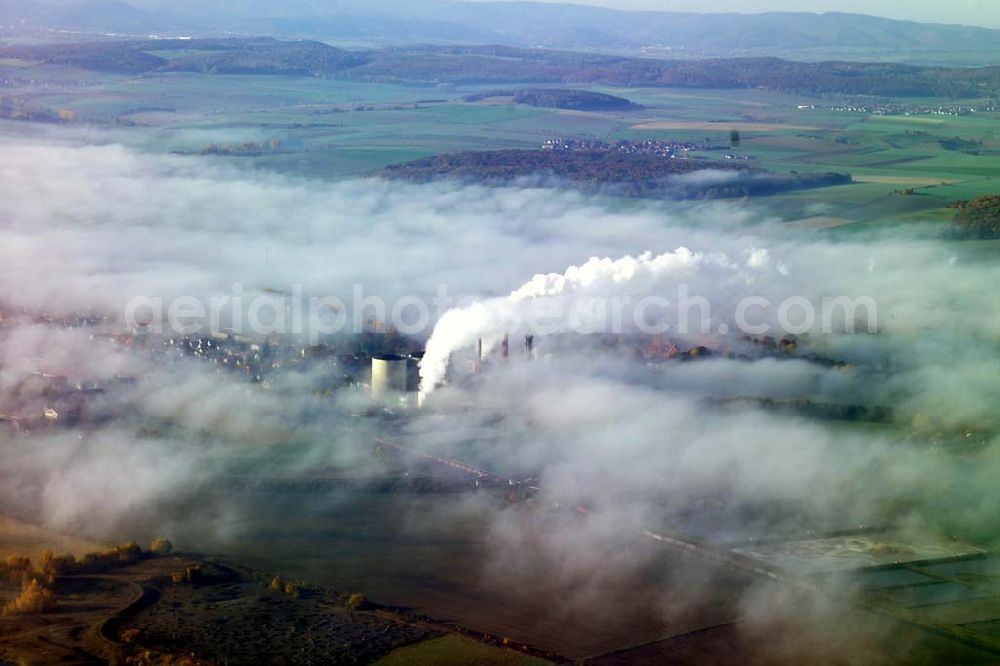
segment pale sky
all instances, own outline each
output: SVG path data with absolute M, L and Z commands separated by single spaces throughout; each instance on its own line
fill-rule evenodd
M 1000 28 L 1000 0 L 695 0 L 540 0 L 604 6 L 621 9 L 645 9 L 671 11 L 689 11 L 705 13 L 726 12 L 806 11 L 811 12 L 839 11 L 866 14 L 926 22 L 953 23 Z

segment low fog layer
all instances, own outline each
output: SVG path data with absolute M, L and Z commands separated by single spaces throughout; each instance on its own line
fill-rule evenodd
M 878 304 L 877 332 L 802 335 L 800 348 L 841 362 L 834 368 L 801 358 L 741 360 L 722 357 L 652 367 L 563 335 L 538 338 L 535 363 L 498 363 L 477 382 L 445 385 L 390 435 L 413 447 L 469 460 L 497 473 L 530 475 L 540 488 L 540 506 L 586 504 L 593 516 L 555 514 L 530 527 L 507 509 L 487 512 L 492 556 L 482 575 L 531 569 L 525 553 L 546 553 L 573 575 L 601 571 L 612 527 L 685 527 L 718 539 L 885 522 L 918 532 L 929 528 L 994 546 L 1000 461 L 988 445 L 956 456 L 946 449 L 955 439 L 995 437 L 998 266 L 960 246 L 907 239 L 905 227 L 846 241 L 783 228 L 760 206 L 721 203 L 640 205 L 552 190 L 404 184 L 377 180 L 311 181 L 245 170 L 214 159 L 146 155 L 121 146 L 6 140 L 0 170 L 0 302 L 8 318 L 0 332 L 0 414 L 19 405 L 35 372 L 63 375 L 74 381 L 138 377 L 138 381 L 101 398 L 86 426 L 0 435 L 0 507 L 62 529 L 103 538 L 126 538 L 132 529 L 165 534 L 189 549 L 217 547 L 253 528 L 253 511 L 238 499 L 199 495 L 231 474 L 291 475 L 344 466 L 372 475 L 382 464 L 369 454 L 374 437 L 387 434 L 377 420 L 360 417 L 368 398 L 348 390 L 330 398 L 314 392 L 310 376 L 277 377 L 268 391 L 189 359 L 166 365 L 96 334 L 90 325 L 66 329 L 37 315 L 103 314 L 117 327 L 129 298 L 228 295 L 236 282 L 249 292 L 301 285 L 305 293 L 350 299 L 356 288 L 390 302 L 412 296 L 431 302 L 441 285 L 462 304 L 445 316 L 431 340 L 448 337 L 433 376 L 437 384 L 452 354 L 467 353 L 480 336 L 497 345 L 510 304 L 567 292 L 567 282 L 605 268 L 602 279 L 581 280 L 590 296 L 663 294 L 672 300 L 680 283 L 712 304 L 712 335 L 746 295 L 818 303 L 825 297 L 870 297 Z M 758 408 L 751 402 L 720 409 L 713 400 L 750 397 L 887 408 L 892 419 L 877 425 L 833 423 Z M 672 270 L 634 277 L 645 252 Z M 648 554 L 614 560 L 629 571 L 648 565 Z M 468 500 L 469 511 L 483 512 L 482 499 Z M 763 507 L 744 520 L 738 508 Z M 535 548 L 522 547 L 529 527 Z M 417 338 L 430 337 L 434 320 Z
M 116 145 L 42 144 L 10 141 L 4 147 L 2 224 L 5 238 L 0 254 L 4 308 L 9 312 L 45 312 L 55 316 L 101 312 L 117 322 L 130 298 L 229 295 L 235 282 L 249 291 L 303 286 L 306 293 L 337 296 L 349 303 L 357 284 L 365 294 L 392 302 L 413 295 L 430 303 L 442 285 L 453 298 L 485 304 L 521 288 L 518 299 L 553 292 L 552 280 L 590 257 L 608 257 L 593 266 L 620 266 L 609 261 L 650 251 L 677 273 L 628 281 L 616 276 L 589 286 L 587 294 L 662 294 L 673 300 L 678 282 L 712 304 L 712 328 L 729 321 L 740 297 L 763 296 L 776 303 L 793 295 L 818 304 L 823 297 L 872 297 L 878 305 L 878 335 L 815 335 L 810 348 L 851 363 L 864 382 L 844 378 L 845 373 L 793 361 L 746 364 L 722 360 L 667 368 L 658 383 L 704 395 L 773 394 L 778 397 L 830 395 L 841 402 L 893 406 L 904 421 L 920 415 L 935 425 L 986 430 L 995 427 L 993 370 L 989 363 L 999 327 L 989 286 L 996 283 L 998 267 L 940 243 L 908 241 L 899 233 L 855 243 L 790 233 L 767 221 L 766 210 L 724 204 L 635 206 L 543 189 L 490 189 L 443 185 L 414 186 L 368 179 L 334 183 L 293 179 L 241 170 L 214 160 L 144 155 Z M 199 367 L 149 368 L 147 359 L 104 342 L 91 343 L 87 329 L 68 331 L 33 321 L 5 329 L 2 386 L 15 387 L 19 377 L 36 370 L 84 380 L 142 373 L 176 373 L 202 395 L 213 391 L 202 383 L 231 382 Z M 282 395 L 272 392 L 258 398 L 275 406 L 241 412 L 241 419 L 215 418 L 217 427 L 233 431 L 232 421 L 267 419 L 286 432 L 310 426 L 297 420 L 302 408 L 281 406 Z M 150 379 L 137 394 L 149 400 L 141 406 L 163 415 L 161 392 L 173 393 L 174 417 L 194 420 L 221 396 L 188 410 L 177 382 Z M 471 333 L 452 346 L 473 346 L 476 336 L 502 334 L 497 327 Z M 776 324 L 774 310 L 757 315 L 760 321 Z M 249 387 L 230 389 L 242 403 Z

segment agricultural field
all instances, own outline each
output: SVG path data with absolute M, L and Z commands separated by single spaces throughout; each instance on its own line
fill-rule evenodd
M 462 666 L 468 664 L 477 664 L 481 666 L 543 666 L 552 662 L 516 652 L 497 649 L 453 634 L 448 636 L 433 639 L 412 645 L 399 648 L 376 662 L 376 666 Z
M 495 85 L 365 83 L 300 76 L 266 75 L 208 75 L 188 72 L 118 75 L 6 59 L 0 63 L 0 78 L 11 77 L 3 97 L 77 125 L 106 127 L 109 139 L 154 152 L 199 153 L 208 145 L 278 142 L 281 148 L 264 154 L 219 156 L 241 165 L 308 177 L 337 178 L 371 174 L 389 165 L 444 153 L 538 147 L 547 139 L 562 137 L 587 140 L 668 140 L 709 143 L 719 149 L 690 156 L 718 159 L 738 132 L 740 142 L 727 151 L 769 171 L 851 173 L 856 183 L 836 188 L 776 195 L 756 203 L 788 223 L 822 217 L 836 219 L 836 224 L 805 223 L 803 227 L 835 234 L 904 221 L 938 227 L 951 218 L 950 203 L 1000 191 L 1000 130 L 997 114 L 884 116 L 831 109 L 837 105 L 832 99 L 750 89 L 722 90 L 589 86 L 589 90 L 619 96 L 640 105 L 636 110 L 605 112 L 537 108 L 488 97 L 469 103 L 462 98 L 495 90 Z M 192 53 L 166 50 L 152 55 L 175 58 Z M 927 104 L 930 100 L 893 100 L 897 103 Z M 5 126 L 2 131 L 17 134 L 24 128 Z

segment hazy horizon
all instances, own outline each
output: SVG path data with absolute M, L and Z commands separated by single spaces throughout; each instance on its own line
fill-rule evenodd
M 956 0 L 947 4 L 923 1 L 909 2 L 893 0 L 710 0 L 698 4 L 680 0 L 455 0 L 460 2 L 481 3 L 515 3 L 522 2 L 589 6 L 628 11 L 688 12 L 701 14 L 732 13 L 754 14 L 776 12 L 817 13 L 848 13 L 927 23 L 974 26 L 1000 29 L 1000 4 L 981 0 Z M 357 7 L 360 3 L 355 0 L 296 0 L 278 5 L 258 0 L 212 0 L 200 3 L 184 0 L 168 2 L 164 0 L 121 0 L 126 4 L 145 9 L 180 12 L 196 7 L 200 10 L 221 11 L 235 15 L 254 16 L 297 15 L 323 15 L 345 5 Z M 383 12 L 386 8 L 405 13 L 432 0 L 408 0 L 378 3 Z M 50 4 L 67 5 L 86 4 L 85 0 L 58 0 Z M 15 0 L 27 7 L 34 3 Z
M 957 24 L 1000 29 L 1000 4 L 976 0 L 956 0 L 950 3 L 906 2 L 895 0 L 712 0 L 696 3 L 679 0 L 530 0 L 536 2 L 597 6 L 620 10 L 643 11 L 681 11 L 705 14 L 718 13 L 742 13 L 793 12 L 824 13 L 829 12 L 852 13 L 896 19 L 930 23 Z M 499 0 L 460 0 L 466 2 L 494 2 Z

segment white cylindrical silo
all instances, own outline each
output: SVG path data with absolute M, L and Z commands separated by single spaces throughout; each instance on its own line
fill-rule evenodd
M 379 397 L 394 393 L 404 393 L 407 389 L 408 363 L 407 357 L 391 354 L 372 356 L 371 375 L 371 393 L 373 397 Z

